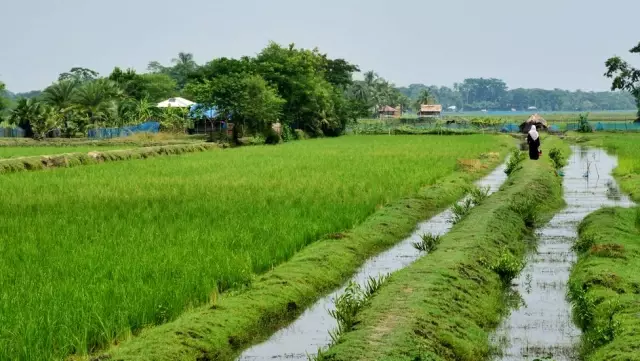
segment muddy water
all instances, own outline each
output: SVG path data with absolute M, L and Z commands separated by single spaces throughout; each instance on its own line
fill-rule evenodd
M 250 360 L 307 360 L 308 355 L 317 354 L 318 349 L 323 349 L 329 346 L 331 342 L 329 333 L 338 327 L 336 321 L 330 316 L 329 311 L 334 309 L 334 299 L 345 290 L 345 285 L 317 302 L 304 312 L 300 317 L 287 327 L 277 332 L 268 340 L 245 351 L 238 359 L 243 361 Z M 351 280 L 363 286 L 370 277 L 375 278 L 398 270 L 406 267 L 423 255 L 413 247 L 412 243 L 420 241 L 421 235 L 428 233 L 441 235 L 448 232 L 452 226 L 450 222 L 452 215 L 451 210 L 447 210 L 420 224 L 412 235 L 388 250 L 368 260 L 358 271 Z M 503 164 L 487 176 L 476 183 L 480 187 L 490 187 L 490 193 L 496 192 L 506 179 Z
M 527 265 L 518 278 L 514 280 L 514 287 L 524 302 L 506 318 L 493 337 L 493 342 L 501 351 L 501 355 L 493 359 L 502 361 L 523 360 L 533 360 L 540 357 L 552 356 L 555 361 L 575 360 L 574 348 L 579 340 L 580 332 L 572 322 L 570 306 L 566 299 L 567 285 L 570 269 L 577 257 L 571 248 L 577 236 L 577 226 L 586 215 L 604 206 L 632 206 L 631 201 L 624 195 L 620 193 L 610 172 L 617 166 L 617 158 L 597 149 L 572 147 L 572 154 L 564 171 L 563 185 L 566 208 L 557 214 L 547 225 L 536 232 L 538 240 L 537 249 L 527 256 Z

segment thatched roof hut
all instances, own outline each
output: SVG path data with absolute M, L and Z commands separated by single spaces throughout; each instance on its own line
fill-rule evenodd
M 548 128 L 548 124 L 546 120 L 538 114 L 537 113 L 532 115 L 525 121 L 520 125 L 520 131 L 523 133 L 528 133 L 531 127 L 531 125 L 535 125 L 538 131 L 539 130 L 545 130 Z

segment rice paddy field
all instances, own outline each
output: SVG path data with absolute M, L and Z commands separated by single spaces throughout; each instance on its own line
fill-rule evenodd
M 484 153 L 503 149 L 510 141 L 505 136 L 469 135 L 456 137 L 434 136 L 383 136 L 347 137 L 288 143 L 280 146 L 251 147 L 166 157 L 3 175 L 0 219 L 0 360 L 58 360 L 72 354 L 85 354 L 101 348 L 146 326 L 167 322 L 189 308 L 206 302 L 217 293 L 249 284 L 255 276 L 290 258 L 293 254 L 323 235 L 351 228 L 388 202 L 413 194 L 422 186 L 431 184 L 455 171 L 459 160 L 478 158 Z
M 86 153 L 93 151 L 100 151 L 132 148 L 132 146 L 127 147 L 119 146 L 102 146 L 98 147 L 82 146 L 67 146 L 63 147 L 0 147 L 0 159 L 30 156 L 51 155 L 79 152 Z

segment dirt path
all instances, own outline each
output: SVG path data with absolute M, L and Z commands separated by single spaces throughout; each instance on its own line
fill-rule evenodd
M 572 322 L 570 305 L 566 298 L 570 268 L 577 258 L 571 248 L 577 236 L 577 226 L 588 214 L 604 206 L 631 206 L 632 202 L 619 192 L 611 173 L 617 165 L 617 158 L 606 154 L 602 149 L 572 147 L 572 155 L 564 170 L 565 174 L 563 184 L 566 208 L 555 215 L 547 225 L 536 232 L 539 239 L 537 249 L 528 255 L 526 268 L 514 282 L 514 288 L 519 294 L 524 302 L 519 309 L 513 310 L 495 333 L 493 341 L 502 353 L 494 359 L 499 361 L 531 360 L 550 356 L 556 361 L 566 361 L 575 359 L 574 347 L 579 341 L 580 331 Z
M 287 327 L 277 332 L 268 340 L 245 351 L 237 360 L 243 361 L 256 360 L 307 360 L 309 355 L 315 355 L 318 349 L 323 349 L 329 346 L 331 342 L 329 333 L 337 327 L 336 321 L 330 316 L 329 312 L 334 309 L 334 299 L 344 291 L 344 286 L 321 299 L 303 313 L 300 317 Z M 449 220 L 452 215 L 451 210 L 447 210 L 420 224 L 412 235 L 392 248 L 368 260 L 351 280 L 363 286 L 370 277 L 374 278 L 397 271 L 411 264 L 424 254 L 415 249 L 412 244 L 420 240 L 421 235 L 426 233 L 441 234 L 447 233 L 451 227 Z M 490 193 L 497 191 L 506 179 L 504 165 L 497 168 L 487 176 L 476 183 L 480 187 L 490 186 Z

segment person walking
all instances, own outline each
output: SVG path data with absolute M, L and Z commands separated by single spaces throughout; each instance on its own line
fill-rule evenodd
M 540 148 L 540 142 L 539 133 L 538 133 L 535 125 L 532 125 L 527 137 L 527 141 L 529 148 L 529 155 L 530 159 L 534 160 L 538 160 L 540 155 L 539 146 Z

